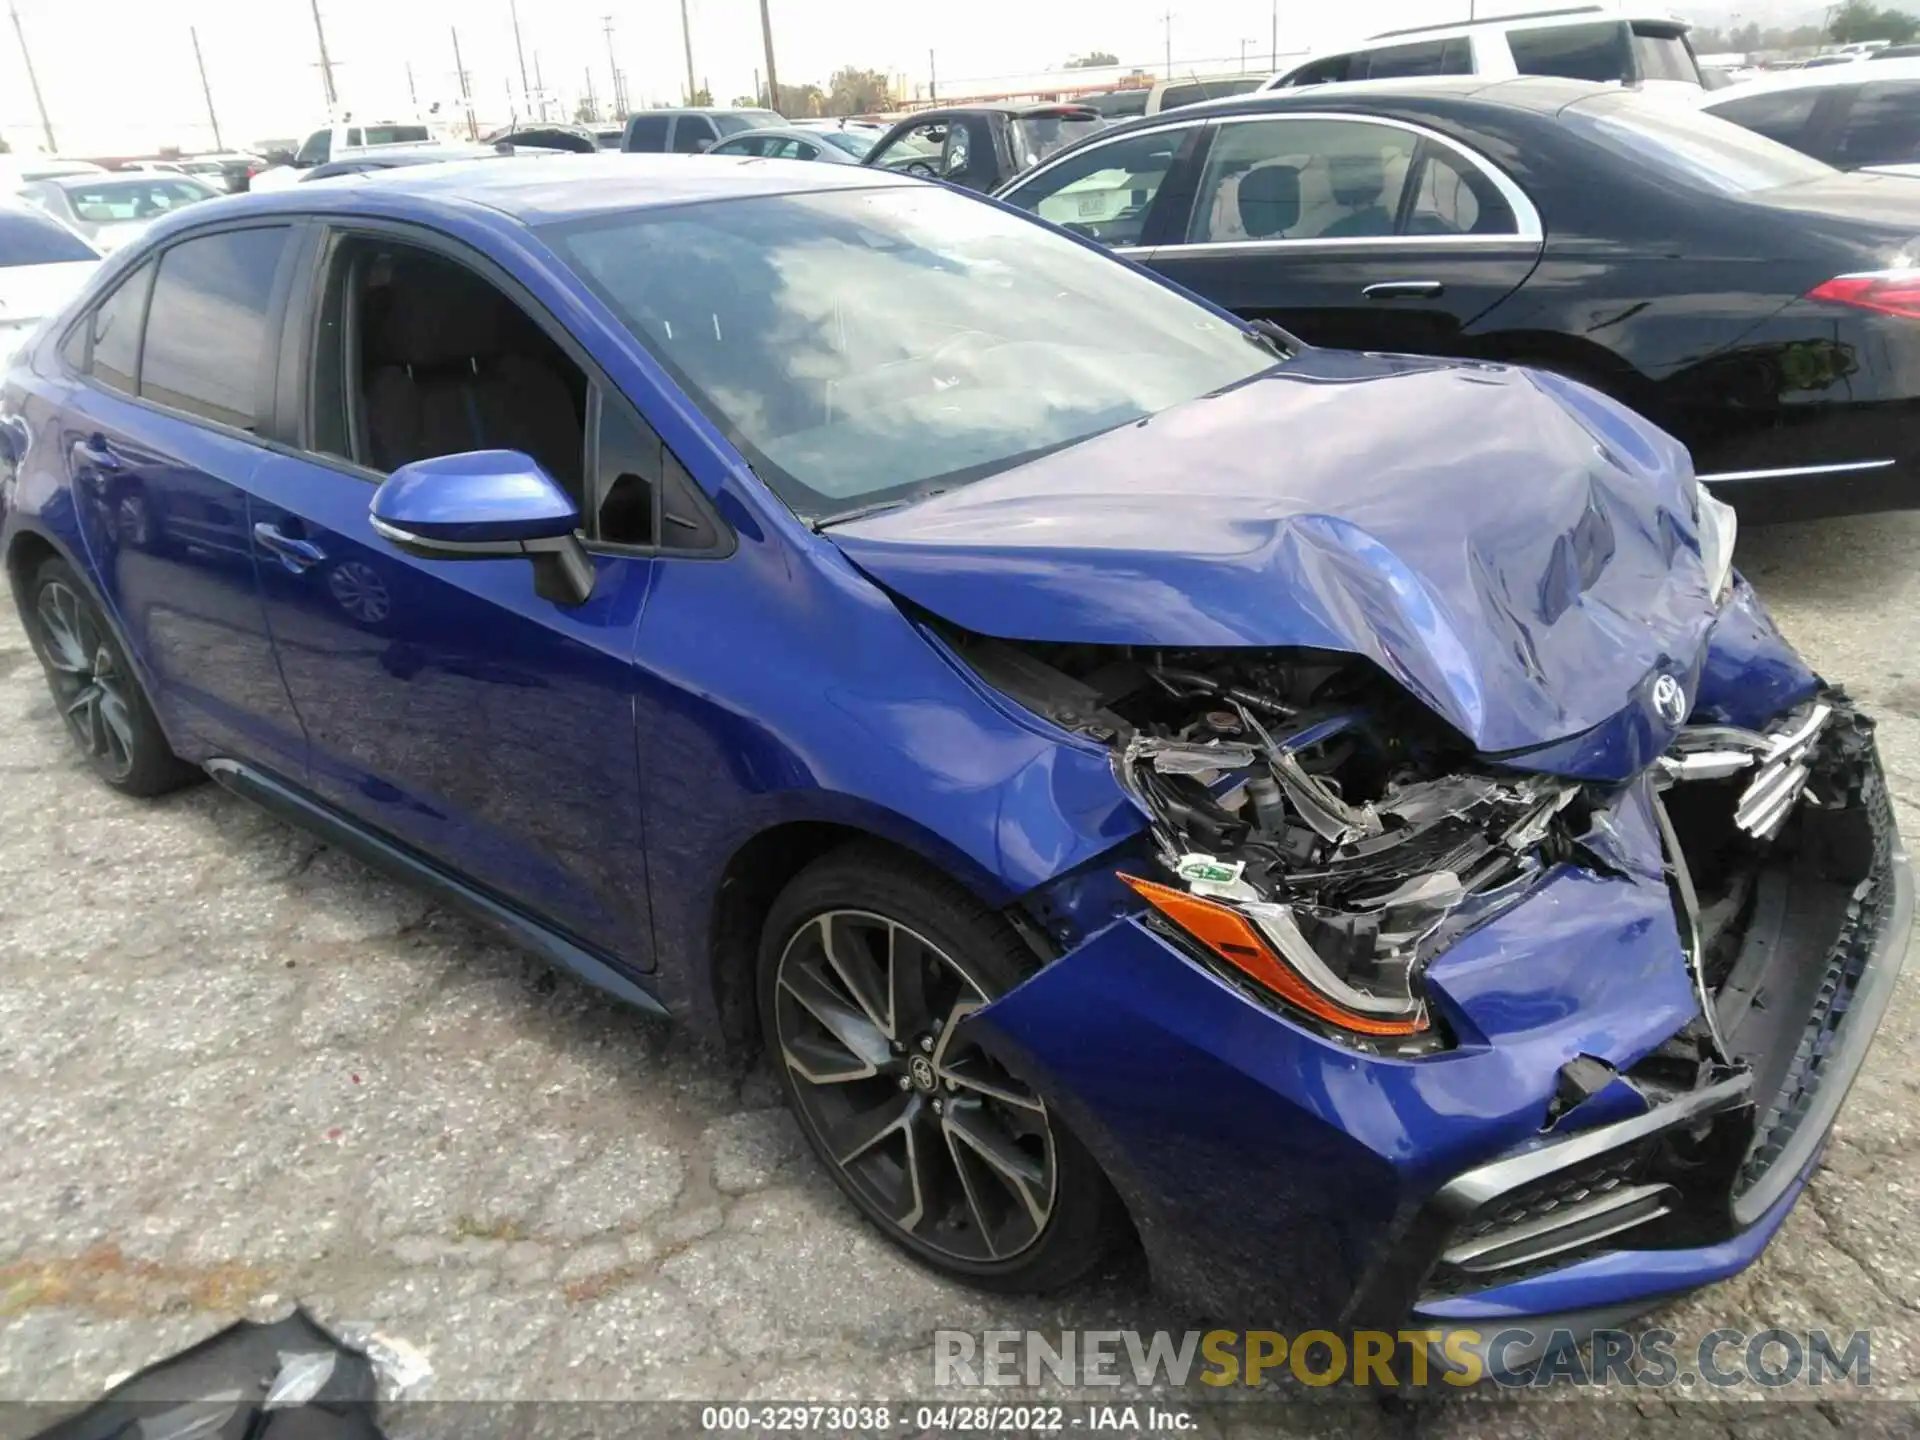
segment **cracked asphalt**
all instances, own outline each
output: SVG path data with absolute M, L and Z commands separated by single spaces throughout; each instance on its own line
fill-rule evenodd
M 614 1008 L 407 891 L 207 785 L 153 804 L 123 799 L 93 781 L 69 752 L 23 634 L 8 607 L 0 634 L 0 1400 L 75 1401 L 243 1315 L 273 1316 L 296 1298 L 333 1326 L 374 1326 L 423 1352 L 434 1373 L 408 1394 L 437 1400 L 981 1398 L 932 1388 L 933 1329 L 1188 1328 L 1196 1318 L 1149 1293 L 1139 1263 L 1121 1258 L 1093 1282 L 1048 1300 L 993 1298 L 935 1279 L 885 1246 L 815 1169 L 765 1074 L 728 1067 L 655 1022 Z M 1875 1405 L 1827 1390 L 1733 1391 L 1642 1394 L 1598 1402 L 1562 1391 L 1548 1434 L 1741 1436 L 1920 1433 L 1920 976 L 1908 972 L 1810 1193 L 1759 1265 L 1657 1315 L 1688 1342 L 1716 1328 L 1870 1330 Z M 1920 513 L 1755 531 L 1743 537 L 1740 563 L 1812 662 L 1876 713 L 1903 832 L 1920 833 L 1920 529 Z M 1207 1432 L 1535 1436 L 1543 1424 L 1538 1405 L 1481 1394 L 1406 1410 L 1364 1403 L 1219 1406 L 1201 1417 Z

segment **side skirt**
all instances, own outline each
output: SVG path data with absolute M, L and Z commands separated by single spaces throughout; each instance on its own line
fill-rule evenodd
M 518 945 L 609 995 L 652 1014 L 667 1018 L 668 1011 L 614 959 L 588 948 L 525 911 L 454 876 L 421 855 L 382 836 L 292 786 L 237 761 L 216 758 L 204 768 L 219 785 L 402 882 L 428 892 L 453 907 L 504 932 Z

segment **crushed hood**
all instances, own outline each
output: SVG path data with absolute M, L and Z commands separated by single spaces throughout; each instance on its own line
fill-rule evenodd
M 1002 639 L 1166 647 L 1307 647 L 1366 655 L 1486 753 L 1537 748 L 1612 724 L 1646 729 L 1648 683 L 1657 671 L 1690 681 L 1714 616 L 1696 536 L 1690 459 L 1676 441 L 1593 390 L 1549 374 L 1475 363 L 1311 351 L 1252 382 L 1122 428 L 954 492 L 835 527 L 827 533 L 856 566 L 906 600 L 965 629 Z

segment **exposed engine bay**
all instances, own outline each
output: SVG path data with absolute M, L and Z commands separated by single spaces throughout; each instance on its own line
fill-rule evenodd
M 959 648 L 983 677 L 1043 715 L 1111 746 L 1116 779 L 1148 819 L 1154 852 L 1178 889 L 1128 882 L 1191 933 L 1197 918 L 1217 931 L 1233 923 L 1226 915 L 1171 908 L 1167 891 L 1219 904 L 1251 932 L 1238 947 L 1230 935 L 1208 941 L 1269 988 L 1349 1035 L 1418 1037 L 1428 1026 L 1416 979 L 1424 963 L 1456 934 L 1520 897 L 1531 878 L 1564 859 L 1607 869 L 1579 840 L 1592 824 L 1587 787 L 1575 781 L 1490 770 L 1466 742 L 1365 660 L 1321 652 L 1116 651 L 1102 647 L 1018 645 L 966 637 Z M 1263 969 L 1250 951 L 1273 951 L 1285 965 Z

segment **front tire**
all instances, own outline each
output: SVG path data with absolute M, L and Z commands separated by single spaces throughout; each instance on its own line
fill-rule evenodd
M 84 583 L 63 560 L 49 559 L 33 574 L 23 618 L 69 736 L 95 773 L 111 787 L 140 798 L 159 795 L 201 779 L 201 772 L 174 756 L 138 677 Z
M 841 1189 L 893 1242 L 936 1270 L 998 1291 L 1042 1291 L 1070 1283 L 1101 1259 L 1116 1229 L 1117 1201 L 1094 1160 L 1029 1088 L 957 1032 L 964 1017 L 1014 987 L 1034 964 L 1031 953 L 1007 923 L 943 877 L 877 845 L 855 844 L 825 856 L 797 876 L 774 902 L 763 933 L 758 974 L 759 1011 L 767 1054 L 808 1142 Z

